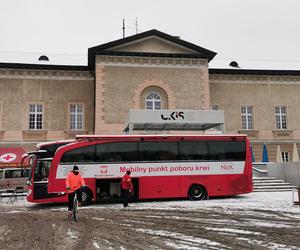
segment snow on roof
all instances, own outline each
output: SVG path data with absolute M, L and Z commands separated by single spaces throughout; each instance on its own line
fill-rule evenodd
M 246 60 L 235 58 L 237 59 L 222 59 L 214 58 L 209 64 L 209 68 L 212 69 L 218 68 L 219 69 L 233 69 L 264 70 L 300 70 L 300 61 L 286 60 Z M 234 67 L 229 65 L 233 62 L 236 62 L 238 65 L 238 67 Z
M 63 65 L 79 65 L 86 66 L 87 64 L 87 54 L 61 54 L 57 53 L 39 52 L 8 52 L 0 51 L 0 63 L 19 63 L 32 64 Z M 50 61 L 39 61 L 39 57 L 41 56 L 44 55 L 48 57 Z

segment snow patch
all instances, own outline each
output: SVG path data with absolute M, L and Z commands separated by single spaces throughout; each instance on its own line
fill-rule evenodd
M 248 243 L 260 246 L 261 247 L 265 247 L 269 249 L 279 249 L 283 250 L 292 249 L 296 249 L 294 248 L 289 247 L 286 245 L 275 243 L 270 242 L 266 243 L 262 241 L 244 238 L 237 238 L 238 240 L 242 240 L 247 242 Z
M 250 231 L 237 229 L 225 228 L 219 228 L 205 227 L 206 230 L 216 231 L 220 232 L 224 232 L 240 234 L 253 235 L 266 235 L 258 232 L 256 232 Z
M 192 236 L 189 236 L 179 233 L 170 232 L 162 230 L 141 229 L 140 229 L 136 229 L 137 232 L 141 232 L 152 235 L 159 236 L 167 237 L 172 238 L 176 240 L 181 240 L 185 242 L 185 244 L 190 243 L 204 244 L 207 245 L 211 246 L 226 247 L 221 244 L 220 243 L 205 239 L 201 238 L 197 238 Z
M 96 249 L 100 249 L 100 247 L 98 243 L 97 242 L 93 242 L 93 245 Z
M 91 218 L 94 220 L 97 220 L 102 221 L 106 219 L 103 218 L 95 217 Z
M 74 232 L 72 232 L 69 228 L 67 233 L 68 237 L 69 235 L 71 239 L 77 239 L 77 237 Z

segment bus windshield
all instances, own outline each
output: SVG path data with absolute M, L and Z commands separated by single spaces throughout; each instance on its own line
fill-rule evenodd
M 34 172 L 34 180 L 35 182 L 40 181 L 48 181 L 48 179 L 49 171 L 51 163 L 51 159 L 47 158 L 49 159 L 39 159 L 37 160 Z

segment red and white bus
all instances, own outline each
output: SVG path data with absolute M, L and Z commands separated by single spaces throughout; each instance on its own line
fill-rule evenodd
M 58 197 L 58 202 L 62 202 L 66 199 L 63 197 L 57 195 L 59 194 L 52 194 L 48 193 L 48 179 L 49 171 L 52 160 L 55 153 L 58 148 L 67 144 L 74 142 L 76 140 L 61 140 L 59 141 L 55 141 L 40 143 L 36 146 L 37 150 L 27 153 L 22 156 L 22 165 L 26 158 L 29 158 L 29 163 L 30 167 L 27 184 L 27 188 L 28 192 L 27 197 L 28 201 L 37 202 L 44 201 L 45 199 L 54 198 L 54 203 Z M 53 202 L 51 199 L 49 202 Z
M 29 188 L 28 200 L 32 202 L 66 202 L 66 196 L 61 196 L 61 192 L 66 192 L 65 183 L 65 178 L 74 165 L 78 166 L 88 188 L 84 191 L 84 203 L 120 197 L 120 180 L 127 170 L 130 170 L 134 186 L 134 199 L 182 198 L 188 197 L 193 200 L 199 200 L 215 196 L 230 196 L 252 192 L 253 188 L 252 181 L 252 167 L 250 145 L 247 135 L 106 135 L 100 136 L 94 135 L 76 136 L 76 141 L 59 146 L 52 157 L 43 158 L 40 154 L 35 160 L 32 169 L 33 176 Z M 42 178 L 37 175 L 41 172 L 45 174 Z

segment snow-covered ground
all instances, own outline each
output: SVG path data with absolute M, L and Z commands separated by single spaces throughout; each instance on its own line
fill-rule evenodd
M 0 239 L 0 245 L 7 245 L 12 249 L 22 245 L 30 246 L 34 244 L 37 249 L 46 249 L 50 247 L 57 249 L 68 246 L 66 249 L 82 248 L 89 249 L 130 249 L 135 248 L 146 249 L 300 249 L 300 206 L 293 204 L 294 198 L 292 192 L 253 192 L 253 193 L 227 198 L 217 198 L 201 201 L 177 200 L 165 201 L 146 201 L 130 203 L 129 209 L 123 209 L 121 203 L 100 203 L 80 208 L 80 219 L 78 223 L 74 223 L 66 217 L 66 205 L 61 204 L 55 205 L 39 205 L 28 203 L 25 198 L 9 204 L 6 197 L 0 203 L 0 232 L 6 232 L 14 231 L 14 234 L 8 234 Z
M 192 209 L 208 209 L 217 208 L 228 209 L 233 208 L 246 210 L 251 209 L 288 212 L 297 213 L 300 215 L 300 205 L 295 205 L 293 201 L 297 200 L 297 193 L 290 191 L 288 192 L 254 192 L 247 194 L 240 195 L 232 197 L 218 198 L 213 198 L 208 200 L 202 201 L 177 200 L 167 201 L 150 201 L 136 202 L 131 204 L 131 207 L 135 209 L 143 209 L 151 207 L 151 209 L 174 209 L 178 210 L 183 209 L 183 210 Z M 17 201 L 13 203 L 7 203 L 7 198 L 3 198 L 2 202 L 0 202 L 0 206 L 8 206 L 12 207 L 19 206 L 31 207 L 37 205 L 34 203 L 30 203 L 26 201 L 26 196 L 22 199 L 19 197 Z M 94 209 L 109 208 L 120 208 L 121 204 L 100 203 L 81 208 L 86 209 L 92 208 Z M 58 206 L 52 209 L 62 209 L 62 207 Z

